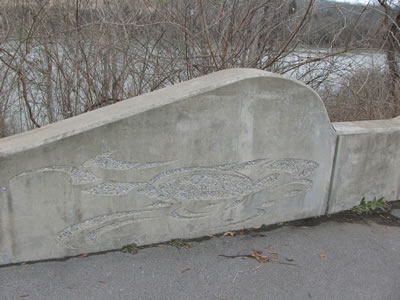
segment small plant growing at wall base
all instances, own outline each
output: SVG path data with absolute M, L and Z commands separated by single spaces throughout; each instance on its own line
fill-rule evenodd
M 365 197 L 363 197 L 361 201 L 360 205 L 353 207 L 352 211 L 360 215 L 363 214 L 369 214 L 375 211 L 380 210 L 386 211 L 388 207 L 388 204 L 384 201 L 384 197 L 382 197 L 377 200 L 375 196 L 375 199 L 370 201 L 365 201 Z
M 134 244 L 129 244 L 131 245 L 127 245 L 123 247 L 121 251 L 124 253 L 128 253 L 133 254 L 137 253 L 137 246 Z

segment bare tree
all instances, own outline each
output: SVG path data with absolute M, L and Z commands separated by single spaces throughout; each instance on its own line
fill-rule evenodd
M 386 53 L 387 63 L 389 71 L 390 85 L 389 85 L 392 98 L 391 105 L 393 108 L 393 116 L 397 116 L 400 115 L 400 73 L 398 61 L 397 57 L 400 49 L 400 2 L 392 0 L 378 0 L 379 4 L 384 8 L 385 13 L 384 24 L 386 31 L 384 38 L 386 45 Z
M 37 127 L 76 115 L 169 85 L 223 69 L 241 67 L 256 68 L 296 77 L 319 91 L 329 99 L 337 87 L 335 80 L 348 81 L 347 75 L 357 70 L 351 66 L 343 67 L 344 63 L 357 56 L 352 50 L 379 45 L 370 24 L 366 19 L 374 17 L 374 12 L 379 11 L 379 16 L 387 15 L 387 26 L 393 26 L 392 35 L 396 38 L 398 25 L 389 12 L 394 9 L 383 0 L 388 13 L 384 14 L 375 7 L 362 7 L 341 5 L 323 1 L 305 0 L 180 0 L 169 1 L 149 0 L 120 0 L 116 1 L 92 0 L 55 1 L 51 0 L 0 0 L 0 104 L 0 135 L 4 136 Z M 397 40 L 387 34 L 386 39 L 391 52 L 395 52 Z M 399 71 L 389 64 L 395 79 Z

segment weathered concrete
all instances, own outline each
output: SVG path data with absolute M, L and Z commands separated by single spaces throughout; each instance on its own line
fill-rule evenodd
M 315 92 L 299 82 L 261 71 L 246 69 L 236 69 L 219 72 L 135 98 L 33 131 L 0 140 L 0 264 L 31 260 L 55 258 L 118 248 L 131 243 L 141 245 L 155 243 L 177 238 L 192 238 L 224 231 L 321 215 L 349 209 L 358 204 L 364 196 L 367 201 L 382 197 L 387 201 L 400 200 L 400 117 L 390 120 L 330 123 L 324 105 Z
M 337 151 L 332 181 L 332 187 L 329 202 L 329 213 L 337 212 L 351 208 L 359 204 L 363 196 L 367 202 L 382 197 L 387 201 L 392 201 L 400 199 L 400 117 L 390 120 L 365 121 L 333 123 L 338 134 Z
M 400 219 L 400 209 L 393 209 L 391 212 L 392 215 Z
M 178 238 L 191 238 L 224 231 L 320 215 L 326 213 L 336 136 L 321 100 L 315 92 L 301 83 L 262 71 L 237 69 L 216 73 L 113 105 L 30 132 L 0 140 L 0 264 L 61 257 L 116 248 L 132 243 L 142 245 Z
M 369 220 L 367 224 L 357 224 L 330 222 L 313 227 L 284 227 L 258 235 L 223 236 L 200 242 L 193 242 L 193 247 L 189 249 L 178 249 L 169 246 L 141 249 L 135 255 L 117 252 L 61 261 L 44 262 L 0 268 L 0 299 L 54 300 L 109 299 L 129 300 L 136 299 L 196 299 L 225 300 L 229 299 L 314 300 L 396 300 L 400 299 L 400 227 L 378 225 Z M 260 264 L 255 260 L 247 258 L 226 258 L 218 255 L 244 255 L 252 253 L 255 248 L 272 259 L 296 265 L 276 264 L 272 263 Z M 269 253 L 276 252 L 280 255 Z

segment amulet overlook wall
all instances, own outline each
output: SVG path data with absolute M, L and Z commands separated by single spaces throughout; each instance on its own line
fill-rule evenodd
M 318 95 L 302 83 L 266 72 L 248 69 L 233 69 L 219 72 L 131 99 L 29 132 L 0 140 L 0 264 L 61 257 L 118 248 L 133 243 L 140 245 L 155 243 L 177 238 L 192 238 L 224 231 L 321 215 L 346 209 L 358 204 L 362 196 L 385 196 L 387 200 L 399 199 L 399 172 L 395 165 L 399 165 L 400 129 L 399 118 L 378 123 L 330 123 L 324 106 Z M 378 170 L 373 181 L 366 174 L 371 170 Z

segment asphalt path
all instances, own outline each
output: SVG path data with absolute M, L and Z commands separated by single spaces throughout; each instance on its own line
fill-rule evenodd
M 275 229 L 236 232 L 233 237 L 231 233 L 196 241 L 165 244 L 140 249 L 134 254 L 117 251 L 102 254 L 71 258 L 63 261 L 53 261 L 14 265 L 0 268 L 0 299 L 342 299 L 400 299 L 400 234 L 399 219 L 389 223 L 380 223 L 376 217 L 356 221 L 344 218 L 324 218 L 314 222 L 301 222 L 284 224 Z M 400 209 L 394 209 L 392 214 L 400 216 Z

